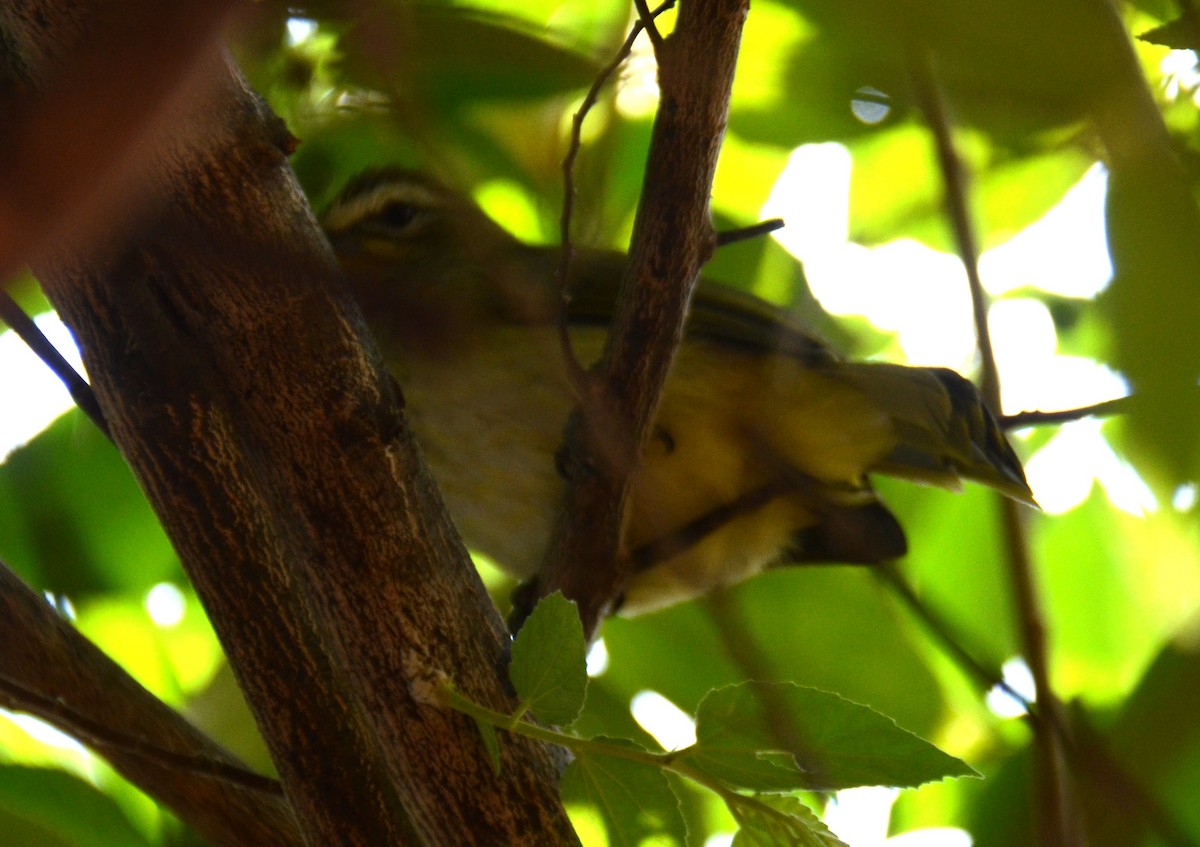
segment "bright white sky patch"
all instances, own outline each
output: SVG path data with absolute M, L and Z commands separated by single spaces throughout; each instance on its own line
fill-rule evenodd
M 772 234 L 790 253 L 805 261 L 826 252 L 835 252 L 845 245 L 848 237 L 849 195 L 852 161 L 849 151 L 842 145 L 834 143 L 804 145 L 793 151 L 761 211 L 761 220 L 782 217 L 788 225 Z
M 996 301 L 989 310 L 989 327 L 1003 384 L 1003 409 L 1008 413 L 1036 410 L 1047 411 L 1082 407 L 1128 394 L 1125 380 L 1105 366 L 1089 358 L 1058 355 L 1055 327 L 1049 311 L 1042 302 L 1029 298 L 1014 298 Z
M 666 750 L 679 750 L 694 745 L 696 741 L 694 720 L 666 698 L 654 691 L 645 690 L 635 694 L 630 703 L 630 710 L 637 723 L 647 732 Z
M 1044 216 L 1008 241 L 984 253 L 980 259 L 980 273 L 986 289 L 993 295 L 1000 295 L 1017 288 L 1030 287 L 1065 297 L 1092 298 L 1106 287 L 1112 276 L 1112 267 L 1107 246 L 1104 208 L 1107 186 L 1107 171 L 1098 163 L 1087 171 L 1081 180 Z
M 852 847 L 971 847 L 972 841 L 970 835 L 961 829 L 946 827 L 916 829 L 888 838 L 891 809 L 899 794 L 899 790 L 883 787 L 864 787 L 839 791 L 827 807 L 823 821 L 844 842 Z
M 1113 506 L 1137 517 L 1157 510 L 1157 502 L 1152 492 L 1132 467 L 1117 456 L 1102 435 L 1100 421 L 1093 419 L 1065 423 L 1055 436 L 1026 462 L 1027 479 L 1038 503 L 1048 514 L 1063 514 L 1087 499 L 1094 481 L 1100 483 Z
M 1007 685 L 1027 701 L 1032 703 L 1037 699 L 1034 681 L 1031 672 L 1023 659 L 1019 657 L 1014 657 L 1005 662 L 1002 668 L 1002 677 Z M 996 685 L 986 695 L 986 704 L 991 711 L 998 716 L 1005 718 L 1019 717 L 1027 713 L 1024 704 L 1014 698 L 1005 690 Z
M 40 719 L 27 714 L 13 713 L 1 710 L 0 711 L 7 719 L 18 726 L 33 739 L 47 746 L 69 751 L 76 753 L 84 757 L 90 757 L 90 753 L 80 742 Z
M 848 241 L 848 207 L 852 162 L 848 151 L 834 143 L 802 146 L 793 152 L 763 210 L 763 217 L 783 217 L 792 225 L 774 234 L 782 246 L 803 261 L 810 287 L 825 308 L 833 314 L 862 315 L 882 330 L 894 332 L 908 363 L 943 366 L 970 373 L 977 357 L 968 288 L 960 259 L 908 239 L 869 248 Z M 1104 222 L 1107 173 L 1097 164 L 1053 208 L 1019 234 L 980 257 L 984 286 L 995 296 L 1028 287 L 1076 299 L 1093 297 L 1106 286 L 1112 274 Z M 1045 305 L 1033 298 L 1010 298 L 994 302 L 989 313 L 989 327 L 1002 379 L 1004 412 L 1068 410 L 1125 395 L 1129 389 L 1121 377 L 1092 359 L 1058 355 L 1055 325 Z M 1036 499 L 1050 512 L 1066 511 L 1083 500 L 1098 479 L 1113 504 L 1136 515 L 1155 509 L 1155 501 L 1144 481 L 1113 453 L 1094 420 L 1087 426 L 1064 426 L 1027 466 Z
M 287 41 L 290 46 L 295 46 L 311 38 L 316 32 L 318 28 L 317 22 L 311 19 L 298 17 L 292 17 L 287 20 L 286 26 L 287 30 Z
M 973 840 L 969 833 L 961 829 L 950 827 L 934 827 L 910 831 L 888 839 L 885 843 L 887 847 L 971 847 Z M 859 847 L 853 843 L 850 847 Z
M 879 787 L 863 787 L 838 791 L 826 808 L 823 821 L 841 840 L 853 847 L 880 847 L 885 841 L 892 806 L 899 792 L 895 789 Z
M 0 332 L 0 409 L 0 462 L 14 449 L 26 443 L 74 405 L 69 393 L 56 376 L 37 358 L 13 331 Z M 77 348 L 69 332 L 55 314 L 37 316 L 35 323 L 71 364 L 82 374 L 82 366 Z
M 588 650 L 586 658 L 586 670 L 589 677 L 594 678 L 602 675 L 607 669 L 609 662 L 609 655 L 603 638 L 598 638 Z
M 1160 70 L 1165 78 L 1165 96 L 1171 100 L 1176 99 L 1189 91 L 1194 102 L 1200 106 L 1200 65 L 1198 65 L 1196 51 L 1177 49 L 1167 53 L 1160 62 Z

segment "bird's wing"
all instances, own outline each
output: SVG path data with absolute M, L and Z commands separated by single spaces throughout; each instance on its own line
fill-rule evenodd
M 812 365 L 835 361 L 837 357 L 825 343 L 783 310 L 748 293 L 702 278 L 696 287 L 685 329 L 686 335 L 738 346 L 749 351 L 790 355 Z M 624 254 L 608 251 L 581 250 L 572 266 L 568 318 L 571 323 L 599 324 L 607 326 L 611 322 L 620 282 L 627 260 Z M 541 252 L 533 261 L 558 264 L 559 252 L 555 250 Z M 544 274 L 541 278 L 553 278 L 553 274 Z
M 896 445 L 883 459 L 864 469 L 952 489 L 961 488 L 961 478 L 977 480 L 1025 503 L 1035 504 L 1020 462 L 973 384 L 949 369 L 841 361 L 832 350 L 783 310 L 747 293 L 702 279 L 695 292 L 686 327 L 687 336 L 736 346 L 747 351 L 787 356 L 843 385 L 854 388 L 891 420 Z M 609 324 L 626 258 L 620 253 L 582 252 L 573 270 L 568 316 L 572 323 Z M 544 260 L 557 262 L 557 252 L 547 253 Z

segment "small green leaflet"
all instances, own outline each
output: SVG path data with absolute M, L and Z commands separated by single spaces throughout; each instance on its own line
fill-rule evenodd
M 533 611 L 522 627 L 513 644 L 509 676 L 522 701 L 522 707 L 529 710 L 539 720 L 547 724 L 566 727 L 576 720 L 584 704 L 587 684 L 585 644 L 576 605 L 558 592 L 543 599 Z
M 849 847 L 829 830 L 808 807 L 795 797 L 783 795 L 762 795 L 757 797 L 726 801 L 740 828 L 733 839 L 732 847 Z
M 665 836 L 680 845 L 686 843 L 686 825 L 679 808 L 679 802 L 665 775 L 659 768 L 609 756 L 579 752 L 568 767 L 562 779 L 561 788 L 564 801 L 585 803 L 597 811 L 604 822 L 610 847 L 635 847 L 651 836 L 657 836 L 656 844 L 665 843 L 661 839 Z M 639 748 L 633 742 L 622 739 L 596 738 L 604 743 Z
M 949 777 L 978 775 L 969 766 L 900 727 L 883 715 L 834 694 L 792 684 L 749 682 L 709 691 L 697 709 L 697 743 L 678 760 L 736 787 L 757 791 L 831 790 L 868 785 L 910 787 Z

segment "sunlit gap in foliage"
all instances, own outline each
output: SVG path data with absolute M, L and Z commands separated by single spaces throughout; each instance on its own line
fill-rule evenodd
M 175 584 L 168 582 L 161 582 L 151 587 L 146 594 L 144 601 L 144 608 L 153 622 L 162 629 L 171 628 L 179 624 L 182 620 L 186 610 L 186 598 L 182 591 Z
M 90 782 L 96 783 L 98 759 L 78 741 L 45 722 L 32 716 L 0 709 L 0 745 L 5 751 L 6 760 L 18 761 L 27 765 L 45 764 L 63 768 Z M 0 843 L 5 843 L 0 837 Z
M 1164 77 L 1164 94 L 1168 100 L 1175 101 L 1185 97 L 1191 98 L 1196 105 L 1200 107 L 1200 65 L 1197 60 L 1197 53 L 1192 50 L 1171 50 L 1161 60 L 1159 68 Z
M 973 840 L 969 833 L 964 830 L 953 827 L 932 827 L 910 831 L 887 839 L 883 844 L 887 847 L 971 847 Z M 852 842 L 850 847 L 861 847 Z
M 286 28 L 287 32 L 287 42 L 289 46 L 296 46 L 308 40 L 316 34 L 319 25 L 315 20 L 299 17 L 292 17 L 287 20 Z
M 46 601 L 50 605 L 61 615 L 68 620 L 75 621 L 77 616 L 75 607 L 69 597 L 63 594 L 57 594 L 50 591 L 44 591 L 43 596 Z
M 624 117 L 630 119 L 646 118 L 653 115 L 657 107 L 659 95 L 657 76 L 658 68 L 652 45 L 647 35 L 643 31 L 634 43 L 628 57 L 619 70 L 615 89 L 616 93 L 615 104 L 617 111 Z
M 609 665 L 609 655 L 603 638 L 597 638 L 589 648 L 586 658 L 586 667 L 587 675 L 591 678 L 595 678 L 604 674 Z
M 12 451 L 32 439 L 73 406 L 73 401 L 61 382 L 15 333 L 10 330 L 0 333 L 0 398 L 4 398 L 4 414 L 0 416 L 0 462 Z M 83 371 L 78 349 L 69 331 L 54 313 L 37 316 L 34 323 L 77 371 Z
M 809 285 L 826 310 L 836 315 L 859 315 L 895 337 L 895 348 L 883 354 L 915 364 L 945 366 L 971 374 L 978 362 L 968 289 L 960 259 L 907 238 L 868 248 L 849 240 L 849 206 L 852 157 L 843 145 L 828 143 L 803 146 L 794 150 L 760 215 L 764 218 L 781 217 L 789 224 L 774 235 L 782 246 L 804 263 Z M 1003 411 L 1050 410 L 1083 406 L 1126 394 L 1129 386 L 1119 374 L 1090 358 L 1059 354 L 1056 325 L 1046 305 L 1036 298 L 1015 296 L 1018 290 L 1088 301 L 1105 288 L 1112 275 L 1104 222 L 1107 171 L 1096 164 L 1041 219 L 980 257 L 980 270 L 987 291 L 996 299 L 988 317 L 1004 390 Z M 1082 503 L 1096 481 L 1117 508 L 1139 515 L 1155 509 L 1154 495 L 1131 467 L 1117 457 L 1101 434 L 1098 421 L 1063 427 L 1029 459 L 1029 479 L 1036 498 L 1047 512 L 1062 513 Z
M 1023 700 L 1013 697 L 1010 691 L 998 685 L 993 687 L 986 696 L 986 705 L 996 715 L 1003 718 L 1021 717 L 1027 713 L 1025 703 L 1035 701 L 1035 686 L 1031 671 L 1021 657 L 1013 657 L 1002 665 L 1002 677 L 1008 689 L 1017 693 Z
M 853 847 L 867 847 L 871 845 L 882 845 L 886 838 L 892 805 L 899 793 L 896 789 L 881 787 L 865 787 L 842 790 L 836 793 L 826 808 L 823 821 L 840 839 Z
M 669 700 L 657 692 L 649 690 L 643 690 L 634 695 L 630 703 L 630 711 L 636 722 L 666 750 L 680 750 L 694 745 L 696 741 L 695 725 L 691 717 Z
M 881 787 L 864 787 L 838 791 L 826 809 L 822 820 L 841 840 L 852 847 L 970 847 L 972 840 L 968 833 L 960 829 L 947 827 L 923 828 L 888 837 L 891 809 L 900 792 L 896 789 Z
M 474 199 L 491 218 L 501 224 L 510 234 L 521 240 L 538 243 L 546 243 L 557 237 L 556 233 L 547 232 L 542 225 L 543 219 L 528 193 L 515 181 L 504 179 L 494 179 L 481 184 L 473 193 Z

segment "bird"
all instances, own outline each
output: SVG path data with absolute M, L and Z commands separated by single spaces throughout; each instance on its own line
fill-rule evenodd
M 960 491 L 964 479 L 983 483 L 1023 503 L 1035 504 L 1018 458 L 972 383 L 951 369 L 845 360 L 786 311 L 739 290 L 701 278 L 694 293 L 681 344 L 671 365 L 649 442 L 633 470 L 622 539 L 633 568 L 618 608 L 622 616 L 653 612 L 781 565 L 823 563 L 875 564 L 897 559 L 908 551 L 904 530 L 870 483 L 879 474 Z M 542 565 L 566 482 L 554 460 L 576 399 L 558 332 L 564 307 L 573 355 L 586 366 L 601 356 L 626 257 L 617 251 L 577 249 L 565 299 L 556 278 L 562 248 L 521 242 L 485 214 L 470 197 L 418 171 L 383 167 L 351 179 L 324 211 L 321 222 L 392 375 L 402 388 L 408 419 L 451 516 L 467 545 L 519 580 L 533 579 Z

